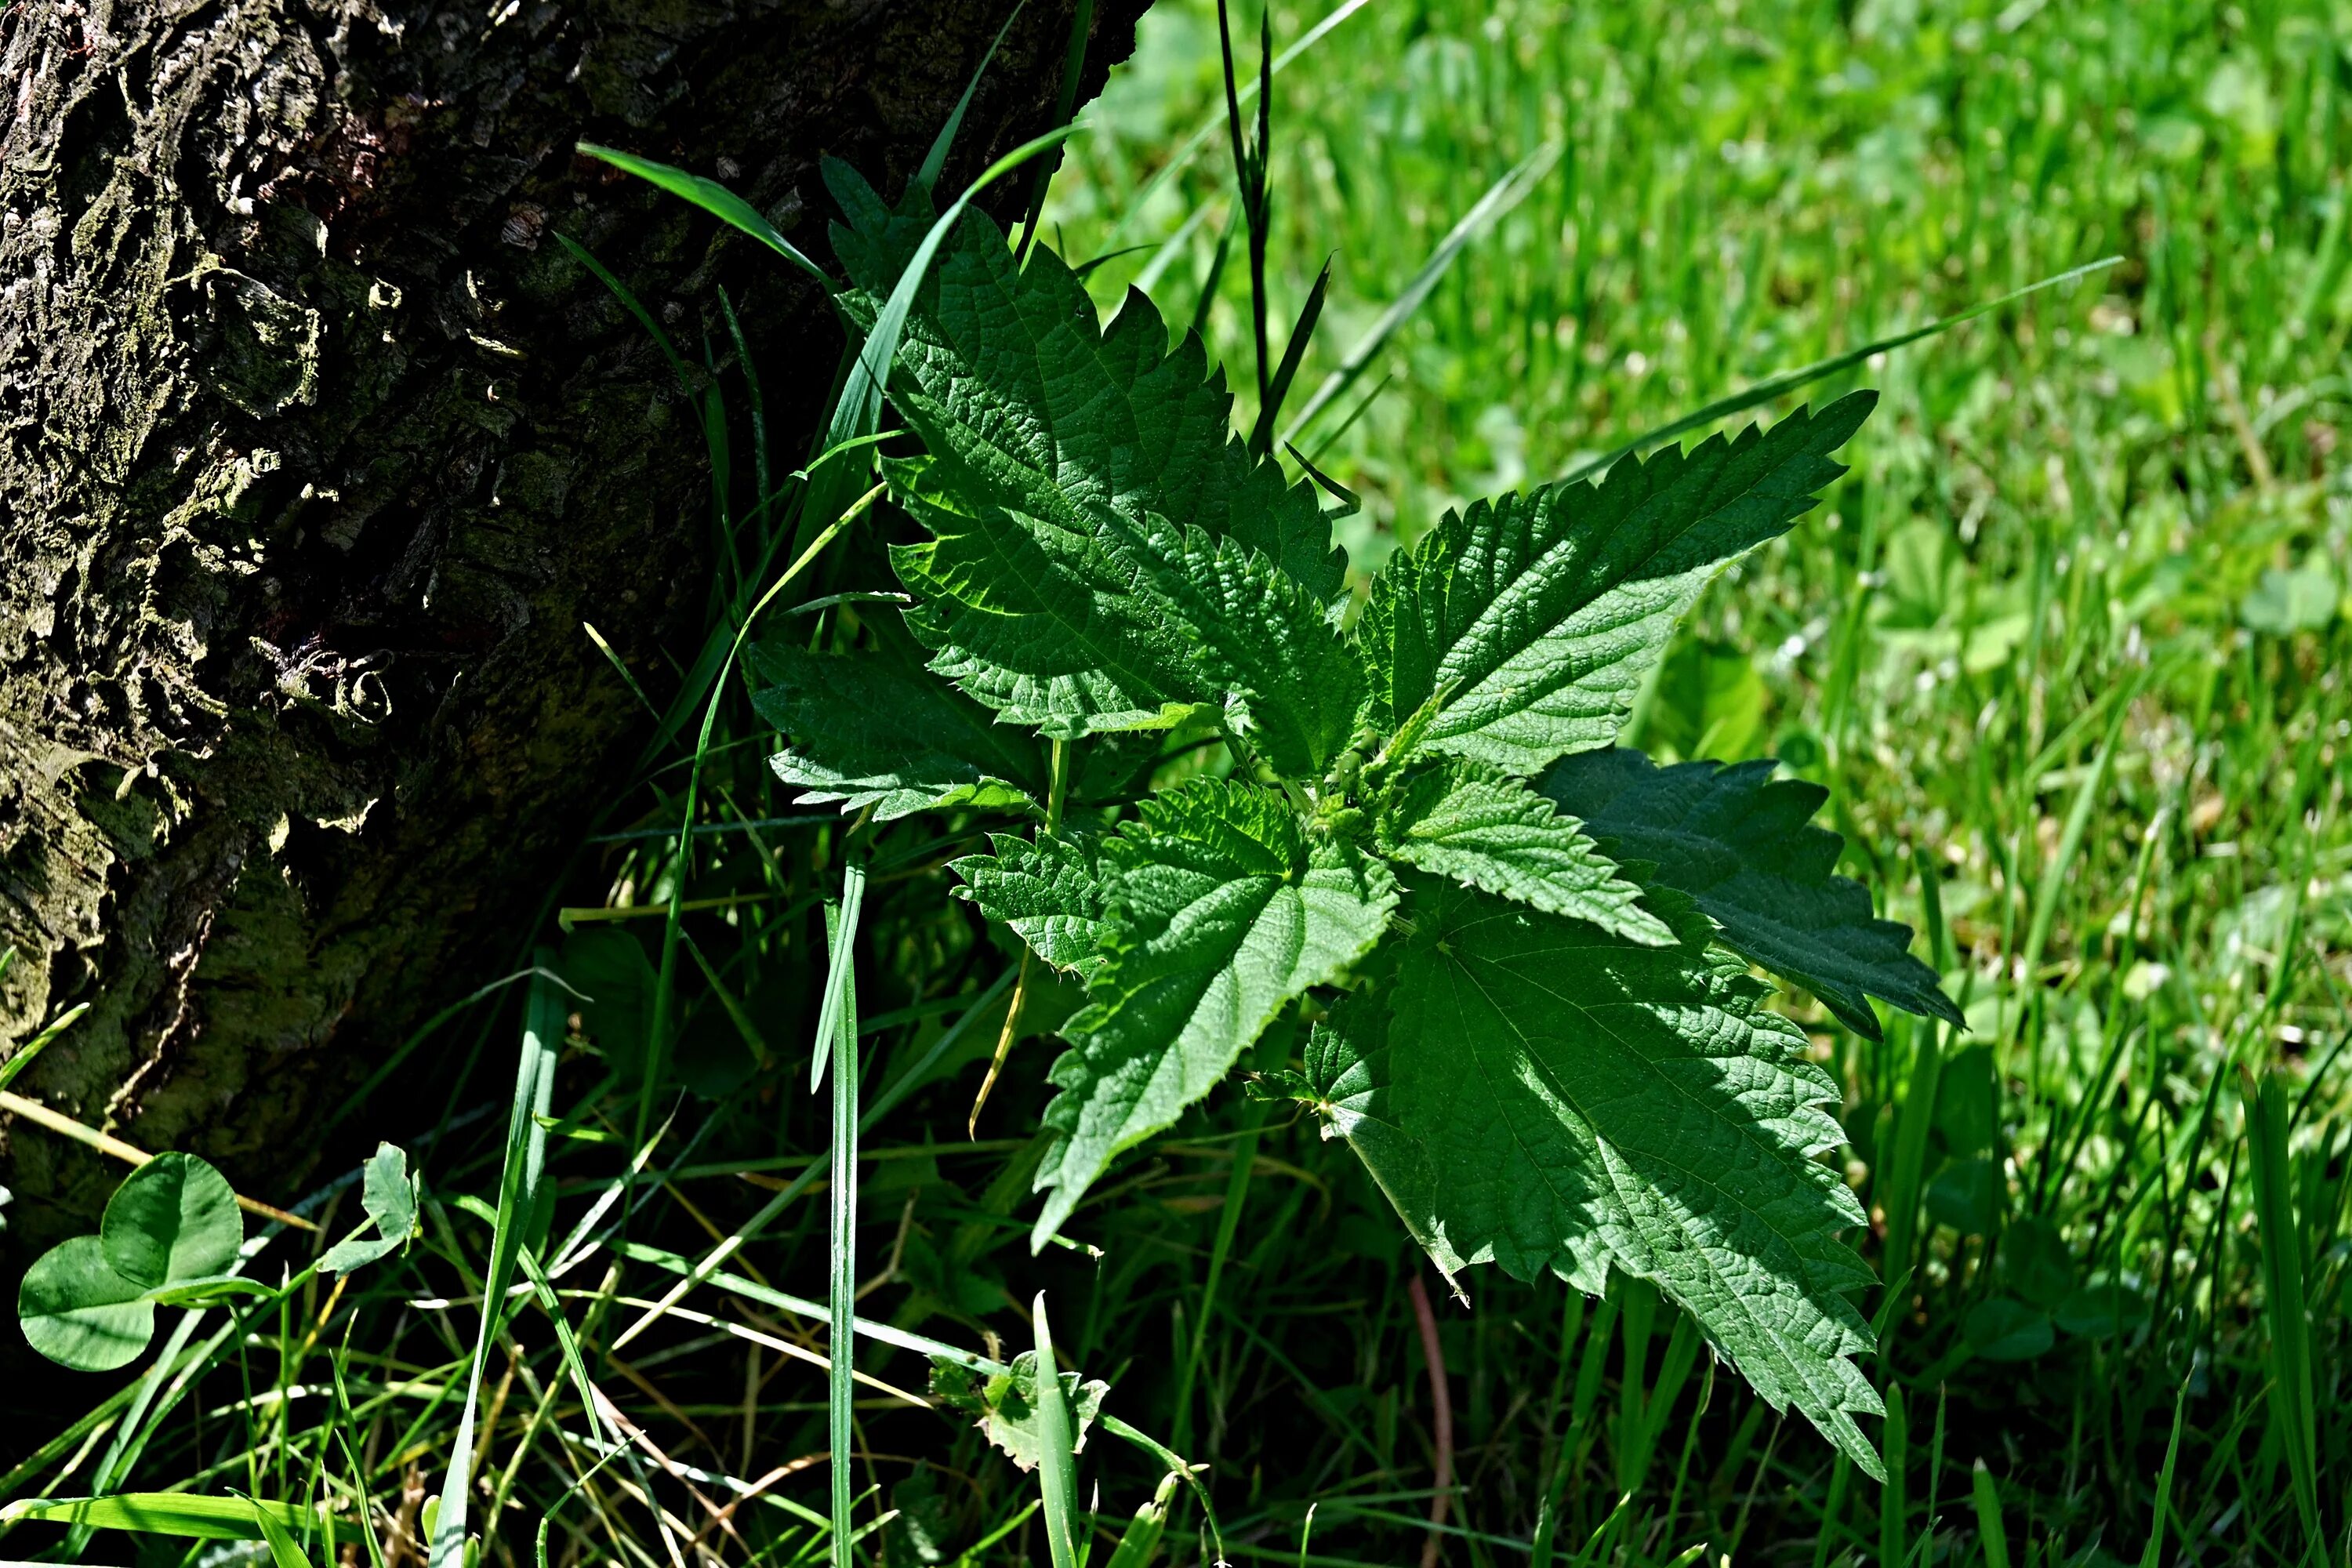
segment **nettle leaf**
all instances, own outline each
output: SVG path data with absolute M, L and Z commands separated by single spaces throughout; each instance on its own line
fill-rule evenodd
M 1836 833 L 1810 825 L 1829 792 L 1808 782 L 1774 779 L 1775 763 L 1769 759 L 1727 765 L 1701 761 L 1660 768 L 1640 752 L 1614 748 L 1564 758 L 1542 779 L 1541 792 L 1586 820 L 1588 830 L 1622 859 L 1650 863 L 1649 882 L 1687 893 L 1721 929 L 1720 940 L 1750 961 L 1811 991 L 1848 1027 L 1875 1042 L 1882 1030 L 1866 997 L 1873 994 L 1907 1011 L 1965 1026 L 1960 1010 L 1941 992 L 1936 972 L 1909 952 L 1912 931 L 1902 924 L 1875 918 L 1869 891 L 1858 882 L 1832 874 L 1843 842 Z
M 1346 999 L 1312 1039 L 1307 1072 L 1331 1135 L 1347 1138 L 1442 1270 L 1490 1260 L 1522 1280 L 1549 1268 L 1597 1295 L 1611 1268 L 1656 1282 L 1776 1409 L 1792 1404 L 1872 1476 L 1882 1468 L 1852 1415 L 1882 1413 L 1877 1394 L 1849 1358 L 1872 1347 L 1865 1323 L 1842 1293 L 1868 1286 L 1872 1274 L 1837 1234 L 1865 1220 L 1854 1195 L 1813 1154 L 1842 1142 L 1835 1084 L 1803 1058 L 1804 1035 L 1759 1005 L 1766 987 L 1708 947 L 1706 923 L 1671 894 L 1655 900 L 1682 943 L 1649 948 L 1470 889 L 1419 883 L 1404 914 L 1413 931 L 1386 984 Z
M 986 1373 L 943 1356 L 932 1357 L 929 1392 L 942 1407 L 968 1415 L 989 1442 L 1024 1471 L 1034 1470 L 1046 1447 L 1037 1422 L 1037 1353 L 1033 1351 L 1020 1352 L 1006 1371 Z M 1077 1373 L 1058 1373 L 1075 1437 L 1072 1452 L 1082 1451 L 1087 1429 L 1097 1417 L 1108 1387 L 1102 1380 L 1082 1380 Z
M 1349 740 L 1363 699 L 1363 676 L 1318 600 L 1265 555 L 1241 541 L 1152 515 L 1137 521 L 1112 509 L 1085 514 L 1076 529 L 997 506 L 983 486 L 960 486 L 950 465 L 893 464 L 894 497 L 933 537 L 892 550 L 894 567 L 919 602 L 905 613 L 908 628 L 936 653 L 930 664 L 1008 723 L 1034 725 L 1053 735 L 1170 727 L 1197 716 L 1218 720 L 1259 748 L 1280 773 L 1314 778 Z
M 1249 452 L 1230 430 L 1232 399 L 1194 338 L 1170 353 L 1165 324 L 1139 292 L 1104 328 L 1081 281 L 1050 251 L 1020 265 L 993 225 L 975 214 L 960 224 L 918 298 L 893 374 L 893 399 L 930 455 L 886 466 L 896 501 L 929 530 L 930 539 L 892 550 L 893 565 L 918 600 L 906 623 L 935 654 L 931 666 L 1005 719 L 1057 736 L 1168 726 L 1206 712 L 1254 743 L 1279 773 L 1316 777 L 1351 733 L 1362 682 L 1331 623 L 1343 573 L 1314 491 Z M 857 288 L 844 301 L 855 317 L 895 278 L 898 237 L 867 192 L 847 205 L 856 226 L 836 239 Z
M 968 805 L 982 807 L 1032 806 L 1047 793 L 1047 759 L 1034 736 L 996 722 L 994 714 L 934 674 L 882 656 L 818 654 L 778 640 L 758 647 L 751 660 L 754 676 L 764 683 L 752 700 L 761 719 L 786 736 L 790 744 L 771 762 L 780 780 L 803 788 L 799 804 L 839 803 L 848 812 L 873 805 L 877 820 L 887 821 L 927 808 Z
M 418 1230 L 417 1216 L 420 1194 L 417 1179 L 409 1173 L 404 1150 L 383 1142 L 362 1171 L 362 1204 L 373 1237 L 358 1231 L 329 1249 L 319 1263 L 322 1273 L 343 1274 L 404 1248 Z
M 1377 818 L 1378 846 L 1391 858 L 1554 913 L 1582 919 L 1636 942 L 1660 946 L 1675 942 L 1674 931 L 1640 904 L 1643 889 L 1620 875 L 1618 868 L 1584 832 L 1576 818 L 1558 811 L 1552 801 L 1493 768 L 1460 758 L 1429 758 L 1409 764 L 1387 791 Z
M 1100 941 L 1107 923 L 1108 889 L 1093 848 L 1071 837 L 1042 835 L 1034 841 L 1010 835 L 991 834 L 992 854 L 958 858 L 950 867 L 966 884 L 955 891 L 976 905 L 988 919 L 1007 924 L 1046 964 L 1090 981 L 1100 967 Z
M 1075 532 L 1092 532 L 1092 517 L 1109 510 L 1136 522 L 1155 514 L 1257 551 L 1325 602 L 1340 593 L 1345 572 L 1312 487 L 1290 482 L 1276 463 L 1254 458 L 1232 430 L 1232 396 L 1194 333 L 1171 350 L 1167 326 L 1147 296 L 1131 289 L 1107 327 L 1079 277 L 1050 248 L 1037 247 L 1023 265 L 995 225 L 975 210 L 965 216 L 937 258 L 910 315 L 891 378 L 893 400 L 936 456 L 951 459 L 997 502 Z M 916 232 L 917 214 L 887 215 L 869 191 L 856 204 L 843 203 L 853 227 L 835 230 L 835 246 L 855 286 L 846 307 L 870 313 L 904 267 L 903 234 Z
M 1197 780 L 1153 796 L 1103 849 L 1117 872 L 1114 914 L 1087 1005 L 1062 1029 L 1072 1044 L 1051 1074 L 1061 1091 L 1045 1115 L 1058 1140 L 1040 1168 L 1036 1186 L 1050 1194 L 1033 1232 L 1033 1246 L 1043 1247 L 1118 1153 L 1166 1127 L 1219 1082 L 1285 1005 L 1310 987 L 1334 980 L 1378 942 L 1397 893 L 1387 867 L 1343 843 L 1308 830 L 1283 795 L 1230 781 Z
M 1713 573 L 1730 559 L 1784 531 L 1844 468 L 1827 456 L 1851 437 L 1876 400 L 1864 391 L 1814 413 L 1800 409 L 1766 431 L 1752 426 L 1733 438 L 1713 437 L 1686 453 L 1671 446 L 1644 461 L 1620 461 L 1600 483 L 1565 482 L 1450 514 L 1410 552 L 1400 552 L 1378 581 L 1356 635 L 1371 679 L 1371 722 L 1387 731 L 1433 700 L 1437 710 L 1420 737 L 1422 748 L 1484 761 L 1517 774 L 1532 774 L 1564 753 L 1609 744 L 1615 737 L 1641 681 Z
M 173 1152 L 157 1156 L 131 1173 L 107 1204 L 98 1235 L 69 1238 L 36 1261 L 20 1284 L 18 1315 L 28 1342 L 46 1357 L 77 1370 L 105 1371 L 123 1366 L 142 1353 L 153 1334 L 155 1305 L 160 1299 L 180 1303 L 197 1286 L 208 1296 L 236 1262 L 244 1236 L 233 1190 L 214 1166 L 192 1155 Z

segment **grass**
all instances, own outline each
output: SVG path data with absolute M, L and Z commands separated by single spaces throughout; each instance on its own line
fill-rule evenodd
M 944 894 L 974 824 L 812 822 L 758 765 L 766 741 L 724 658 L 768 577 L 852 502 L 781 482 L 772 505 L 736 463 L 706 645 L 631 675 L 669 718 L 556 903 L 581 910 L 556 968 L 590 930 L 626 931 L 672 998 L 676 1079 L 644 1085 L 641 1050 L 585 1009 L 567 1021 L 545 1122 L 481 1095 L 554 994 L 543 978 L 468 997 L 410 1060 L 449 1082 L 453 1114 L 410 1145 L 426 1178 L 425 1232 L 406 1259 L 166 1333 L 160 1372 L 93 1392 L 1 1485 L 13 1497 L 167 1489 L 296 1503 L 365 1563 L 425 1562 L 424 1503 L 450 1472 L 481 1332 L 469 1520 L 496 1563 L 791 1563 L 828 1558 L 842 1500 L 856 1553 L 898 1564 L 1117 1558 L 1318 1563 L 1784 1563 L 2039 1568 L 2346 1562 L 2352 1418 L 2347 1413 L 2352 888 L 2347 343 L 2352 61 L 2327 5 L 2126 0 L 1582 6 L 1382 0 L 1349 14 L 1275 78 L 1265 251 L 1270 357 L 1336 257 L 1287 408 L 1342 372 L 1347 384 L 1288 439 L 1364 502 L 1343 539 L 1362 572 L 1459 499 L 1559 475 L 1715 398 L 2112 253 L 2124 261 L 1834 377 L 1885 393 L 1829 504 L 1720 581 L 1639 712 L 1652 747 L 1727 758 L 1768 754 L 1830 787 L 1848 865 L 1920 939 L 1970 1018 L 1966 1033 L 1896 1018 L 1875 1047 L 1790 997 L 1846 1091 L 1847 1173 L 1869 1205 L 1889 1406 L 1884 1490 L 1763 1406 L 1644 1286 L 1593 1301 L 1475 1272 L 1466 1307 L 1415 1284 L 1417 1258 L 1349 1154 L 1234 1096 L 1124 1162 L 1044 1258 L 1021 1247 L 1051 1026 L 1071 999 L 1033 979 L 1003 1077 L 965 1136 L 1019 966 Z M 1187 163 L 1170 157 L 1224 107 L 1214 5 L 1164 0 L 1054 184 L 1043 228 L 1074 260 L 1117 251 L 1090 276 L 1103 301 L 1144 274 L 1172 320 L 1202 319 L 1255 426 L 1259 358 L 1243 237 L 1222 119 Z M 923 1347 L 941 1341 L 993 1367 L 1049 1337 L 1064 1365 L 1112 1385 L 1072 1473 L 1023 1474 L 927 1398 Z M 820 641 L 887 625 L 853 595 L 890 586 L 876 533 L 847 529 L 751 635 Z M 759 474 L 812 455 L 768 450 L 719 300 L 680 374 Z M 808 1041 L 829 986 L 828 912 L 853 863 L 864 872 L 858 966 L 833 1086 L 810 1093 Z M 358 1215 L 353 1179 L 287 1205 L 324 1234 L 275 1229 L 250 1268 L 296 1272 Z M 841 1277 L 868 1328 L 836 1393 L 827 1281 Z M 84 1560 L 180 1562 L 179 1543 L 101 1531 Z M 538 1139 L 552 1209 L 524 1213 L 509 1156 Z M 1521 170 L 1436 275 L 1423 271 L 1474 203 Z M 57 1527 L 20 1524 L 0 1552 L 61 1552 Z M 858 1149 L 853 1206 L 826 1159 L 848 1127 Z M 1255 76 L 1257 11 L 1234 13 L 1242 85 Z M 1277 50 L 1328 12 L 1276 5 Z M 1202 1464 L 1213 1522 L 1166 1453 Z

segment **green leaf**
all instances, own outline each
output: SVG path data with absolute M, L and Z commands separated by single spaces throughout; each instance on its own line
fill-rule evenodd
M 845 812 L 873 805 L 877 820 L 887 821 L 922 809 L 968 804 L 983 807 L 1029 806 L 1044 798 L 1048 776 L 1045 758 L 1034 737 L 994 721 L 994 715 L 937 676 L 883 655 L 847 656 L 814 653 L 778 640 L 758 648 L 751 660 L 754 675 L 768 683 L 753 699 L 759 716 L 788 737 L 789 748 L 771 760 L 779 779 L 803 789 L 800 804 L 840 803 Z
M 1318 599 L 1250 544 L 1153 514 L 1139 521 L 1110 507 L 1080 513 L 1066 524 L 1007 507 L 948 463 L 892 465 L 895 498 L 933 534 L 929 542 L 893 549 L 893 565 L 919 602 L 905 616 L 909 630 L 937 652 L 930 665 L 1010 723 L 1037 726 L 1055 735 L 1169 727 L 1199 714 L 1221 721 L 1288 777 L 1316 778 L 1350 737 L 1362 700 L 1363 677 Z
M 1925 1206 L 1931 1218 L 1968 1237 L 1989 1236 L 1998 1228 L 2005 1195 L 2001 1168 L 1990 1158 L 1976 1157 L 1957 1161 L 1937 1173 L 1925 1193 Z
M 963 1415 L 1022 1471 L 1034 1470 L 1045 1449 L 1038 1428 L 1036 1352 L 1019 1352 L 1007 1370 L 983 1373 L 941 1355 L 931 1358 L 929 1393 L 943 1408 Z M 1058 1373 L 1076 1449 L 1083 1450 L 1086 1433 L 1099 1414 L 1108 1385 L 1101 1380 L 1082 1380 L 1077 1373 Z
M 992 854 L 958 858 L 950 867 L 966 884 L 955 892 L 976 905 L 986 918 L 1007 924 L 1045 963 L 1089 981 L 1100 968 L 1099 948 L 1107 919 L 1107 886 L 1092 849 L 1072 837 L 1043 835 L 1034 842 L 1009 835 L 991 835 Z
M 1580 923 L 1442 883 L 1418 886 L 1403 914 L 1413 931 L 1387 983 L 1345 1000 L 1310 1042 L 1307 1070 L 1331 1135 L 1347 1138 L 1442 1270 L 1491 1259 L 1519 1279 L 1550 1269 L 1597 1295 L 1610 1268 L 1656 1282 L 1776 1409 L 1792 1404 L 1869 1474 L 1882 1469 L 1852 1415 L 1881 1413 L 1879 1397 L 1848 1358 L 1873 1348 L 1866 1324 L 1843 1293 L 1868 1286 L 1872 1275 L 1837 1235 L 1865 1221 L 1853 1194 L 1812 1154 L 1842 1142 L 1835 1084 L 1804 1058 L 1804 1035 L 1759 1005 L 1766 988 L 1706 947 L 1705 926 L 1679 899 L 1657 900 L 1683 944 L 1645 948 Z
M 367 1237 L 356 1233 L 332 1247 L 320 1259 L 320 1270 L 331 1274 L 345 1273 L 401 1249 L 417 1231 L 418 1191 L 415 1179 L 408 1173 L 404 1151 L 382 1142 L 362 1172 L 362 1205 L 376 1235 Z
M 82 1236 L 68 1239 L 42 1256 L 29 1268 L 19 1287 L 18 1316 L 27 1342 L 44 1356 L 65 1366 L 85 1372 L 110 1371 L 127 1364 L 145 1351 L 154 1329 L 154 1307 L 141 1286 L 125 1279 L 110 1265 L 99 1237 Z
M 1397 894 L 1385 866 L 1326 836 L 1311 835 L 1281 794 L 1229 781 L 1198 780 L 1153 796 L 1103 849 L 1117 872 L 1113 914 L 1087 1006 L 1063 1027 L 1072 1045 L 1051 1073 L 1061 1092 L 1046 1110 L 1045 1122 L 1059 1137 L 1040 1168 L 1036 1186 L 1051 1193 L 1033 1232 L 1033 1247 L 1044 1246 L 1116 1154 L 1166 1127 L 1216 1084 L 1289 1000 L 1339 975 L 1378 942 Z
M 2053 1311 L 2055 1326 L 2072 1335 L 2094 1339 L 2134 1331 L 2147 1321 L 2150 1311 L 2147 1301 L 2137 1289 L 2119 1282 L 2108 1281 L 2080 1287 L 2070 1293 Z
M 107 1263 L 125 1280 L 143 1289 L 223 1273 L 236 1262 L 243 1238 L 243 1226 L 233 1189 L 213 1165 L 194 1156 L 168 1152 L 136 1168 L 110 1197 L 102 1217 L 100 1237 Z
M 285 1531 L 306 1529 L 312 1521 L 298 1510 L 283 1503 L 256 1501 L 243 1497 L 217 1498 L 157 1491 L 76 1500 L 22 1499 L 0 1508 L 0 1521 L 34 1521 L 203 1539 L 267 1541 L 265 1520 Z
M 1352 731 L 1362 680 L 1332 627 L 1329 606 L 1343 579 L 1315 492 L 1251 455 L 1230 431 L 1231 398 L 1194 338 L 1170 353 L 1165 324 L 1139 293 L 1104 329 L 1079 278 L 1048 251 L 1020 266 L 993 226 L 975 215 L 960 223 L 914 300 L 892 384 L 898 409 L 929 448 L 928 460 L 887 464 L 895 497 L 933 536 L 892 552 L 898 573 L 919 600 L 907 623 L 936 654 L 932 666 L 1009 721 L 1067 738 L 1092 731 L 1164 727 L 1202 710 L 1220 717 L 1287 775 L 1316 777 Z M 844 306 L 860 320 L 900 268 L 920 204 L 893 215 L 852 174 L 827 172 L 851 221 L 835 244 L 856 286 Z
M 1340 592 L 1344 572 L 1312 488 L 1290 483 L 1277 464 L 1253 458 L 1232 430 L 1232 397 L 1195 335 L 1169 349 L 1169 329 L 1148 297 L 1131 289 L 1107 328 L 1079 277 L 1052 250 L 1039 247 L 1023 266 L 992 221 L 969 213 L 939 255 L 908 320 L 892 379 L 893 399 L 929 447 L 996 501 L 1062 531 L 1090 535 L 1099 516 L 1112 511 L 1138 524 L 1151 514 L 1260 552 L 1321 601 Z M 868 315 L 898 277 L 921 219 L 916 207 L 890 215 L 854 174 L 833 166 L 825 174 L 851 224 L 834 230 L 835 245 L 856 290 L 845 301 L 854 316 Z
M 1832 872 L 1843 840 L 1809 823 L 1828 795 L 1812 783 L 1774 780 L 1775 763 L 1768 759 L 1729 765 L 1699 761 L 1660 769 L 1637 752 L 1616 748 L 1563 758 L 1543 778 L 1541 791 L 1584 821 L 1590 833 L 1622 861 L 1651 863 L 1643 879 L 1686 893 L 1721 929 L 1721 941 L 1752 962 L 1811 990 L 1848 1027 L 1874 1041 L 1882 1034 L 1866 997 L 1874 994 L 1910 1012 L 1963 1026 L 1962 1014 L 1941 992 L 1935 971 L 1909 953 L 1910 929 L 1874 917 L 1868 889 Z
M 1620 876 L 1617 866 L 1587 836 L 1575 817 L 1558 812 L 1552 802 L 1496 769 L 1458 758 L 1429 758 L 1409 765 L 1386 792 L 1377 820 L 1379 848 L 1390 858 L 1552 913 L 1582 919 L 1636 942 L 1664 946 L 1677 940 L 1668 927 L 1639 904 L 1643 889 Z
M 565 938 L 557 964 L 562 977 L 578 996 L 578 1010 L 585 1031 L 614 1068 L 633 1081 L 641 1069 L 646 1045 L 656 976 L 639 939 L 614 924 L 596 923 L 580 926 Z
M 1815 414 L 1801 409 L 1773 426 L 1616 465 L 1600 484 L 1561 483 L 1453 513 L 1381 575 L 1357 632 L 1371 679 L 1371 721 L 1386 731 L 1443 692 L 1422 745 L 1529 775 L 1563 754 L 1612 742 L 1640 684 L 1701 589 L 1723 563 L 1782 531 L 1814 503 L 1814 493 L 1845 470 L 1827 456 L 1848 439 L 1874 403 L 1875 394 L 1857 393 Z
M 1976 1355 L 1988 1361 L 2011 1362 L 2032 1360 L 2048 1352 L 2055 1342 L 2051 1314 L 2006 1296 L 1994 1296 L 1980 1302 L 1968 1313 L 1963 1325 L 1965 1338 Z

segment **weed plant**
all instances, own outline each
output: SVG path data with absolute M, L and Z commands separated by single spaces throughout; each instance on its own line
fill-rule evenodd
M 1864 1207 L 1884 1486 L 1716 1363 L 1688 1317 L 1622 1276 L 1600 1300 L 1482 1270 L 1452 1300 L 1349 1151 L 1294 1106 L 1222 1090 L 1109 1169 L 1042 1253 L 1029 1252 L 1049 1044 L 1077 1002 L 950 893 L 992 807 L 878 819 L 799 802 L 754 697 L 764 646 L 868 646 L 897 623 L 886 544 L 918 537 L 861 474 L 897 422 L 847 355 L 838 416 L 814 451 L 775 447 L 721 299 L 671 351 L 712 440 L 716 586 L 704 642 L 629 677 L 654 737 L 503 984 L 459 999 L 378 1072 L 427 1077 L 450 1111 L 406 1142 L 423 1190 L 409 1248 L 330 1277 L 310 1267 L 363 1223 L 357 1169 L 255 1227 L 239 1269 L 289 1291 L 155 1315 L 156 1345 L 6 1475 L 5 1552 L 57 1561 L 459 1563 L 467 1558 L 643 1565 L 872 1561 L 1672 1563 L 2344 1563 L 2347 1546 L 2347 1035 L 2352 961 L 2346 426 L 2352 17 L 2322 4 L 1748 3 L 1707 7 L 1379 5 L 1272 13 L 1275 50 L 1313 40 L 1256 94 L 1256 11 L 1235 11 L 1230 75 L 1213 5 L 1166 3 L 1069 152 L 1038 225 L 1108 310 L 1135 280 L 1235 372 L 1239 429 L 1291 445 L 1361 508 L 1339 527 L 1357 585 L 1459 501 L 1571 473 L 1709 401 L 2115 253 L 2123 262 L 1763 404 L 1769 419 L 1865 382 L 1883 395 L 1820 510 L 1718 577 L 1634 704 L 1630 733 L 1660 758 L 1779 759 L 1780 775 L 1823 786 L 1849 874 L 1919 938 L 1965 1027 L 1887 1012 L 1874 1039 L 1802 991 L 1778 997 L 1842 1092 L 1843 1176 Z M 220 1500 L 203 1539 L 44 1523 L 21 1500 L 131 1492 Z M 658 321 L 583 252 L 582 295 Z M 1205 744 L 1160 760 L 1163 783 L 1228 765 Z

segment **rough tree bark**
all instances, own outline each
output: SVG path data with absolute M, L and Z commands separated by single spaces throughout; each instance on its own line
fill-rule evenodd
M 12 1049 L 67 1004 L 93 1005 L 16 1086 L 142 1146 L 200 1152 L 256 1194 L 284 1198 L 316 1154 L 321 1112 L 433 1006 L 494 972 L 582 822 L 645 735 L 631 699 L 581 629 L 593 621 L 634 665 L 701 612 L 709 529 L 698 424 L 646 335 L 552 238 L 580 238 L 692 344 L 722 283 L 741 307 L 781 433 L 804 439 L 836 363 L 840 337 L 814 286 L 696 212 L 572 153 L 586 136 L 721 176 L 823 257 L 820 153 L 839 153 L 892 189 L 918 164 L 1012 0 L 16 0 L 0 7 L 0 943 L 16 952 L 0 984 L 0 1048 Z M 948 182 L 1051 122 L 1076 0 L 1029 0 L 972 106 Z M 121 1172 L 48 1133 L 16 1126 L 5 1162 L 15 1259 L 93 1217 Z M 1083 91 L 1129 47 L 1142 0 L 1096 4 Z

